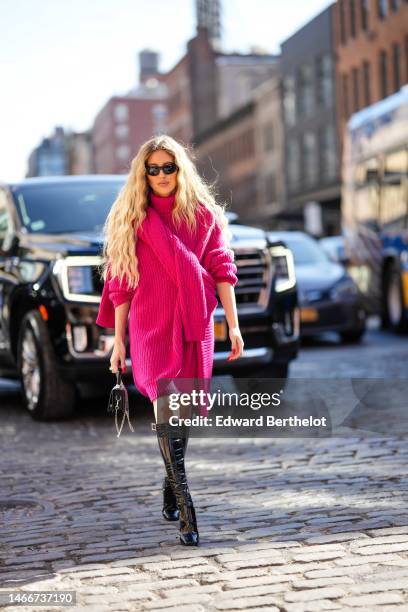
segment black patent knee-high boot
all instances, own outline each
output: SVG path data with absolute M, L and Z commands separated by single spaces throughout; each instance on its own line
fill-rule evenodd
M 177 507 L 179 511 L 180 531 L 180 542 L 185 545 L 198 545 L 199 541 L 199 537 L 194 507 L 189 490 L 185 471 L 183 438 L 186 436 L 185 427 L 174 428 L 167 423 L 156 423 L 156 432 L 160 450 L 166 468 L 167 476 L 176 500 Z
M 162 514 L 165 519 L 169 521 L 175 521 L 179 520 L 179 510 L 176 502 L 176 498 L 167 475 L 166 475 L 163 481 L 162 489 L 163 495 L 163 503 Z M 183 441 L 184 457 L 185 457 L 187 447 L 188 439 L 188 428 L 186 428 L 186 436 L 181 440 Z

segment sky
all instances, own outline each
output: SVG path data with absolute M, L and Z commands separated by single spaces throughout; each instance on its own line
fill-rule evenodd
M 29 153 L 47 136 L 53 134 L 56 124 L 78 132 L 91 128 L 95 116 L 112 95 L 123 95 L 138 83 L 138 52 L 146 47 L 160 52 L 160 70 L 167 71 L 185 54 L 187 41 L 195 35 L 195 0 L 0 0 L 2 19 L 2 31 L 0 39 L 0 60 L 2 83 L 0 99 L 0 181 L 17 180 L 25 176 Z M 311 19 L 331 4 L 331 0 L 222 0 L 222 38 L 224 51 L 250 52 L 252 45 L 260 46 L 271 53 L 279 53 L 281 43 Z

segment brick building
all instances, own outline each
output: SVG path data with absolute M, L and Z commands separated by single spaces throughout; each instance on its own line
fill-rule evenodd
M 338 0 L 334 7 L 333 16 L 337 62 L 336 85 L 338 103 L 338 130 L 340 155 L 345 123 L 353 113 L 398 91 L 402 85 L 408 82 L 408 3 L 404 0 Z
M 216 181 L 220 199 L 226 202 L 244 219 L 258 219 L 281 206 L 283 194 L 281 158 L 276 146 L 282 147 L 279 81 L 277 77 L 279 66 L 278 56 L 260 52 L 247 54 L 233 53 L 224 53 L 214 48 L 206 28 L 198 25 L 196 36 L 188 42 L 186 53 L 173 68 L 162 76 L 168 91 L 167 132 L 182 143 L 193 147 L 199 169 L 210 182 Z M 268 212 L 263 207 L 264 203 L 270 203 Z M 260 161 L 269 160 L 261 168 Z
M 211 128 L 195 137 L 195 152 L 197 156 L 197 166 L 200 173 L 209 182 L 216 182 L 219 200 L 227 203 L 229 209 L 234 210 L 239 216 L 241 220 L 249 221 L 249 216 L 254 214 L 254 206 L 257 200 L 257 164 L 255 142 L 255 103 L 251 101 L 237 110 L 226 118 L 218 120 Z
M 110 98 L 95 118 L 92 130 L 95 169 L 96 173 L 120 174 L 128 172 L 130 168 L 130 163 L 142 143 L 154 134 L 164 132 L 166 128 L 165 120 L 167 112 L 165 94 L 162 90 L 153 96 L 145 95 L 143 91 L 147 86 L 140 85 L 138 93 L 121 96 L 114 96 Z
M 206 131 L 196 136 L 195 145 L 199 171 L 210 182 L 216 182 L 220 199 L 228 204 L 229 208 L 238 214 L 241 221 L 271 229 L 276 228 L 276 219 L 285 209 L 285 185 L 283 167 L 283 134 L 281 112 L 279 68 L 276 63 L 274 77 L 263 83 L 252 91 L 251 99 L 227 116 L 219 119 Z
M 158 56 L 156 52 L 145 49 L 139 53 L 139 84 L 124 95 L 111 97 L 97 114 L 92 127 L 92 140 L 94 155 L 94 165 L 96 173 L 127 173 L 130 168 L 130 163 L 142 143 L 154 135 L 166 132 L 167 128 L 167 87 L 158 68 Z
M 185 144 L 191 142 L 193 133 L 192 104 L 189 74 L 189 60 L 188 55 L 184 55 L 171 70 L 164 75 L 164 81 L 167 86 L 168 92 L 167 107 L 168 111 L 167 122 L 167 133 L 180 142 Z
M 321 229 L 318 233 L 328 234 L 340 232 L 340 164 L 336 133 L 337 100 L 335 94 L 335 52 L 333 30 L 333 4 L 323 11 L 281 44 L 282 97 L 284 124 L 286 188 L 287 198 L 286 222 L 289 229 L 308 229 L 308 219 L 310 212 L 318 211 Z

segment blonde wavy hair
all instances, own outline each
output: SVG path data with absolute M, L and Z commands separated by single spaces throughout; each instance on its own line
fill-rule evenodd
M 226 205 L 216 203 L 214 185 L 210 185 L 199 175 L 194 162 L 194 155 L 184 146 L 168 135 L 160 135 L 150 139 L 143 144 L 132 161 L 127 180 L 112 205 L 103 228 L 103 244 L 102 255 L 104 260 L 100 268 L 100 275 L 105 281 L 109 267 L 112 278 L 118 276 L 121 284 L 125 278 L 129 288 L 135 288 L 139 280 L 138 263 L 136 253 L 137 228 L 141 225 L 146 215 L 150 187 L 147 179 L 145 164 L 150 155 L 157 150 L 163 150 L 172 155 L 178 168 L 174 208 L 172 214 L 176 227 L 184 220 L 191 232 L 196 228 L 199 202 L 212 212 L 221 227 L 226 246 L 230 248 L 231 233 L 225 213 Z

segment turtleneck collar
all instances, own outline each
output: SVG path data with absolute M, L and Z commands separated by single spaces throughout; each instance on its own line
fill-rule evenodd
M 156 194 L 150 189 L 149 195 L 149 199 L 150 203 L 154 209 L 158 212 L 162 212 L 164 213 L 171 212 L 173 208 L 175 200 L 175 192 L 174 192 L 167 196 L 161 196 Z

